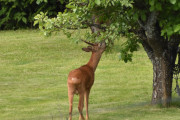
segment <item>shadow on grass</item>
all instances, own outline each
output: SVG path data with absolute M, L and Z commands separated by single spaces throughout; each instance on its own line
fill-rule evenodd
M 171 106 L 173 107 L 180 108 L 180 97 L 176 97 L 172 98 Z
M 91 119 L 92 117 L 92 120 L 97 120 L 101 119 L 106 120 L 107 117 L 107 120 L 111 119 L 108 117 L 110 116 L 112 117 L 111 113 L 115 113 L 114 117 L 115 115 L 115 118 L 118 112 L 118 116 L 119 118 L 122 114 L 123 117 L 130 116 L 128 117 L 132 116 L 133 117 L 132 111 L 135 111 L 136 108 L 139 108 L 137 109 L 147 106 L 151 105 L 149 103 L 151 102 L 142 102 L 138 103 L 125 105 L 112 106 L 108 106 L 101 108 L 89 108 L 89 115 Z M 61 110 L 60 112 L 53 115 L 41 116 L 34 118 L 29 118 L 25 120 L 68 120 L 68 110 L 65 114 L 65 111 L 64 114 Z M 78 118 L 79 114 L 76 110 L 76 113 L 74 110 L 72 117 L 76 120 Z M 85 107 L 83 110 L 84 115 L 85 117 Z M 125 112 L 122 111 L 124 110 L 129 111 L 124 113 Z M 121 111 L 119 114 L 118 111 Z
M 112 118 L 113 120 L 116 119 L 131 119 L 136 118 L 138 119 L 142 117 L 143 116 L 151 116 L 152 114 L 156 114 L 156 111 L 163 109 L 162 107 L 158 105 L 154 106 L 151 106 L 150 101 L 145 101 L 147 102 L 141 102 L 124 105 L 112 106 L 108 106 L 101 108 L 90 108 L 89 111 L 89 116 L 94 120 L 102 119 L 105 120 L 107 119 L 108 120 Z M 26 120 L 68 120 L 68 110 L 66 113 L 61 111 L 62 112 L 57 113 L 53 115 L 41 116 L 34 118 L 29 118 Z M 177 98 L 173 98 L 172 101 L 170 109 L 173 108 L 180 108 L 180 97 L 175 97 Z M 78 118 L 79 114 L 78 112 L 74 112 L 73 114 L 73 118 L 75 119 Z M 84 116 L 85 114 L 85 107 L 84 109 Z

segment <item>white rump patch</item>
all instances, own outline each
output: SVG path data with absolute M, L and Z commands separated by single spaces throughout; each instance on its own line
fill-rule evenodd
M 76 78 L 72 78 L 73 83 L 74 82 L 76 82 L 80 79 Z

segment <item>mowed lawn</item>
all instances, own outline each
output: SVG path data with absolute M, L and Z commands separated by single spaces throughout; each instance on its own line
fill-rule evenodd
M 1 31 L 0 34 L 0 120 L 66 120 L 68 116 L 68 111 L 69 107 L 68 103 L 67 86 L 67 78 L 69 71 L 87 63 L 90 57 L 91 53 L 86 53 L 81 50 L 82 47 L 86 47 L 87 45 L 81 42 L 77 44 L 67 38 L 62 34 L 57 34 L 47 38 L 40 34 L 39 30 L 20 30 L 16 31 Z M 89 102 L 89 110 L 90 120 L 180 120 L 180 110 L 179 105 L 175 105 L 170 108 L 162 108 L 158 106 L 150 106 L 150 103 L 152 91 L 152 65 L 142 47 L 140 47 L 138 52 L 134 52 L 133 60 L 132 62 L 126 63 L 118 60 L 118 48 L 118 44 L 116 42 L 114 52 L 108 53 L 104 53 L 96 71 L 95 82 L 91 90 Z M 74 96 L 73 117 L 74 120 L 78 120 L 78 96 Z M 174 92 L 172 96 L 176 96 Z

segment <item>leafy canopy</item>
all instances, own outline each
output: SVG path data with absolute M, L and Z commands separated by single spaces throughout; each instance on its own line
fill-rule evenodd
M 71 37 L 72 32 L 69 31 L 69 29 L 73 29 L 80 30 L 81 28 L 85 28 L 89 27 L 94 24 L 91 17 L 96 16 L 96 20 L 101 22 L 100 28 L 102 29 L 97 33 L 92 33 L 88 30 L 83 38 L 88 41 L 97 42 L 105 40 L 107 44 L 109 49 L 112 47 L 115 40 L 119 40 L 121 36 L 126 36 L 126 42 L 125 40 L 120 48 L 120 59 L 124 60 L 125 62 L 130 61 L 132 56 L 132 52 L 137 50 L 138 46 L 138 42 L 141 42 L 138 37 L 132 31 L 139 29 L 141 24 L 139 24 L 138 20 L 141 20 L 142 22 L 146 22 L 149 14 L 154 11 L 159 11 L 158 21 L 161 28 L 161 35 L 168 40 L 172 35 L 176 34 L 180 34 L 180 2 L 177 0 L 160 0 L 162 1 L 156 0 L 69 0 L 69 4 L 65 5 L 67 9 L 63 13 L 59 12 L 56 18 L 48 18 L 47 13 L 41 13 L 36 16 L 35 19 L 34 25 L 39 24 L 39 28 L 43 31 L 44 35 L 49 36 L 53 31 L 57 31 L 61 30 L 69 37 Z M 78 36 L 80 40 L 83 36 Z

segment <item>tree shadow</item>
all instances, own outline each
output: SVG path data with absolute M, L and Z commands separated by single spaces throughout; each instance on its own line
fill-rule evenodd
M 180 108 L 180 97 L 174 97 L 172 98 L 171 107 L 175 107 Z

